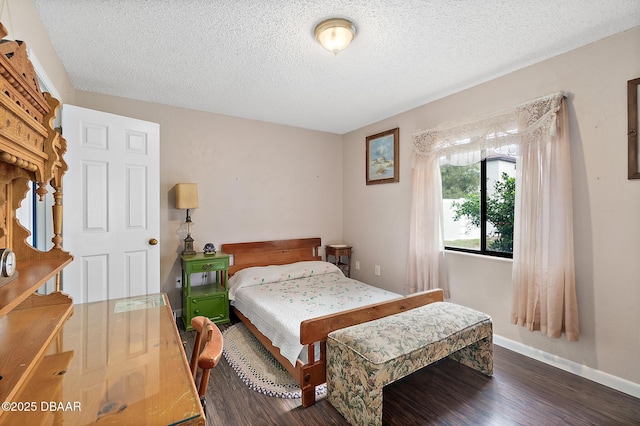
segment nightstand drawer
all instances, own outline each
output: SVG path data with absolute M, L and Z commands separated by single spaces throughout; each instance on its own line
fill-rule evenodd
M 229 307 L 226 295 L 226 293 L 222 293 L 208 297 L 196 298 L 192 298 L 191 301 L 192 317 L 203 315 L 209 318 L 215 323 L 229 322 L 229 316 L 228 311 Z
M 218 259 L 213 259 L 208 260 L 201 260 L 194 262 L 189 262 L 187 266 L 187 273 L 194 273 L 214 271 L 220 270 L 224 270 L 228 269 L 228 258 Z

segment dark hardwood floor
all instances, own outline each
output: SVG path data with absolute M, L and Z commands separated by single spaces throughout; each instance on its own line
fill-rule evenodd
M 640 400 L 625 394 L 547 365 L 498 346 L 494 346 L 494 378 L 489 378 L 470 368 L 446 359 L 425 368 L 384 388 L 383 421 L 385 425 L 627 425 L 640 425 Z M 285 399 L 269 397 L 258 393 L 245 386 L 224 358 L 212 372 L 207 393 L 206 411 L 207 425 L 348 425 L 347 421 L 323 398 L 309 408 L 301 408 L 299 399 Z M 187 353 L 190 357 L 195 332 L 186 332 L 181 328 L 182 339 L 187 342 Z M 221 325 L 222 331 L 229 325 Z

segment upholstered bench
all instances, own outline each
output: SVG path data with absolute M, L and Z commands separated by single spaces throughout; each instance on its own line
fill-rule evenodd
M 493 376 L 493 334 L 491 318 L 484 313 L 462 306 L 446 302 L 437 302 L 372 321 L 337 330 L 327 336 L 327 399 L 353 425 L 382 425 L 383 387 L 436 361 L 448 356 L 489 376 Z

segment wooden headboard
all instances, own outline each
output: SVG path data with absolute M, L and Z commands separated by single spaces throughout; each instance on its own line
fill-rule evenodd
M 321 244 L 321 238 L 305 238 L 303 239 L 296 239 L 222 244 L 220 249 L 225 253 L 233 255 L 233 263 L 228 270 L 230 276 L 239 270 L 249 267 L 256 266 L 281 265 L 301 261 L 318 260 L 322 260 L 319 251 Z

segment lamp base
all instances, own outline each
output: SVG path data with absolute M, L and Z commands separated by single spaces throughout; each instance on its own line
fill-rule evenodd
M 184 255 L 192 255 L 196 254 L 195 250 L 193 248 L 193 243 L 194 241 L 192 237 L 191 237 L 189 233 L 186 238 L 184 240 L 184 249 L 182 253 Z

